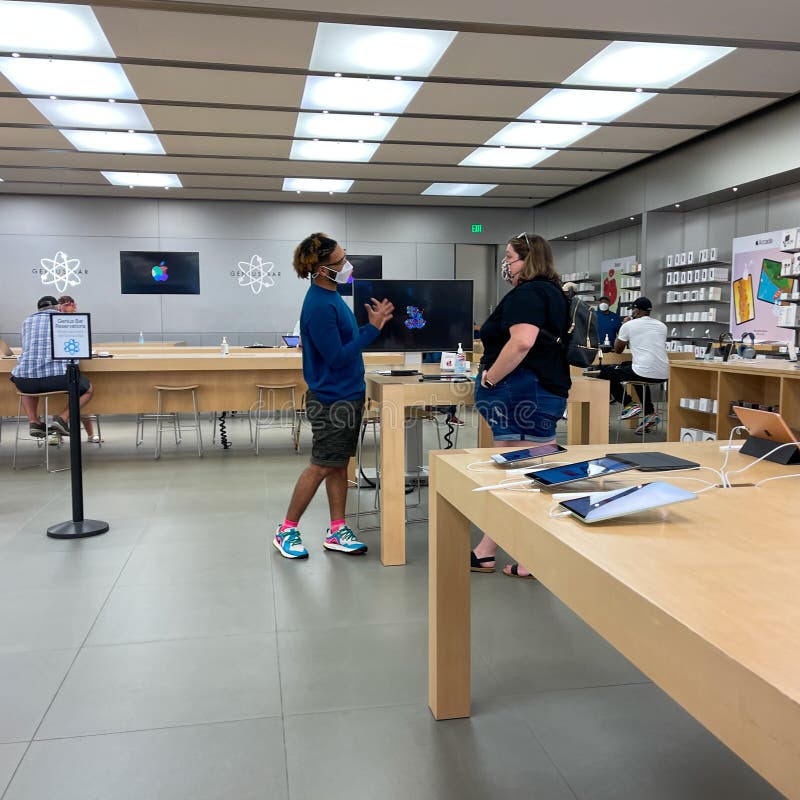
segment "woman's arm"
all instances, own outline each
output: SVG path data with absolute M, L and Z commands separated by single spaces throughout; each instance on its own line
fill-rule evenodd
M 497 359 L 490 369 L 484 372 L 481 377 L 481 383 L 485 386 L 484 381 L 488 379 L 489 383 L 496 384 L 508 375 L 519 365 L 535 343 L 539 332 L 539 327 L 531 324 L 521 323 L 510 326 L 509 330 L 510 338 L 501 351 Z

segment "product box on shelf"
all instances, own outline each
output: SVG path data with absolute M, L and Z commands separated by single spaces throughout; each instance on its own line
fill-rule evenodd
M 781 249 L 786 250 L 798 248 L 798 228 L 792 228 L 790 229 L 784 230 L 781 241 Z
M 670 254 L 666 256 L 665 267 L 669 268 L 673 267 L 674 259 L 673 255 L 671 254 Z
M 721 287 L 708 287 L 708 300 L 713 301 L 720 301 L 722 298 L 722 291 Z
M 673 273 L 667 271 L 666 276 L 666 280 L 665 285 L 670 286 L 673 284 Z
M 691 290 L 689 299 L 694 302 L 700 299 L 698 295 L 699 293 L 697 289 L 693 290 Z
M 781 265 L 781 273 L 780 273 L 782 277 L 790 276 L 793 274 L 793 270 L 794 260 L 793 255 L 783 259 Z
M 687 259 L 686 263 L 689 264 L 693 264 L 695 260 L 695 255 L 694 251 L 688 251 L 687 254 Z
M 707 282 L 709 278 L 708 277 L 709 269 L 707 268 L 703 268 L 700 272 L 700 278 L 701 282 Z
M 701 251 L 700 249 L 699 260 L 700 262 L 704 262 L 708 261 L 709 250 L 707 249 L 702 249 Z
M 695 271 L 694 269 L 694 282 L 697 283 L 701 281 L 701 278 L 702 272 L 700 269 L 696 269 Z
M 680 442 L 689 442 L 700 441 L 700 430 L 695 428 L 683 428 L 683 426 L 680 430 Z
M 708 288 L 704 287 L 698 290 L 698 294 L 697 299 L 701 301 L 705 301 L 707 298 L 707 289 Z
M 710 248 L 709 253 L 709 259 L 710 261 L 714 261 L 718 260 L 717 252 L 717 248 Z
M 778 318 L 777 325 L 780 327 L 797 327 L 798 323 L 798 310 L 799 306 L 795 304 L 784 306 L 778 306 Z
M 800 253 L 796 253 L 798 254 L 794 254 L 793 260 L 792 271 L 792 276 L 800 276 Z
M 684 302 L 688 302 L 691 298 L 691 291 L 683 291 L 681 294 L 681 300 Z
M 707 315 L 707 321 L 713 322 L 717 321 L 717 308 L 709 308 L 706 313 Z
M 708 281 L 714 281 L 725 282 L 729 280 L 729 271 L 727 267 L 708 268 Z

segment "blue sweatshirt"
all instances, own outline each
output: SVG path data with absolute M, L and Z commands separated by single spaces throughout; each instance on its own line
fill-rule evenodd
M 362 399 L 365 394 L 364 367 L 362 350 L 378 337 L 379 331 L 371 323 L 358 328 L 355 317 L 338 292 L 324 289 L 312 283 L 306 295 L 301 312 L 300 323 L 302 342 L 303 370 L 305 381 L 321 402 L 331 403 L 336 401 Z

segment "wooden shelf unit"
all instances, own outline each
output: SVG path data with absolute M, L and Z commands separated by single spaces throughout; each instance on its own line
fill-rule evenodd
M 737 422 L 729 417 L 729 409 L 732 401 L 752 402 L 767 406 L 779 406 L 781 414 L 792 429 L 800 429 L 800 371 L 791 362 L 774 360 L 756 360 L 732 362 L 680 361 L 670 363 L 668 430 L 668 441 L 678 441 L 681 427 L 699 427 L 715 431 L 719 440 L 728 439 Z M 680 397 L 718 398 L 718 414 L 679 407 Z

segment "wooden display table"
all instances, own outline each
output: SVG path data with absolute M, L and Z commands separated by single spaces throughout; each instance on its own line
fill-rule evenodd
M 428 406 L 469 405 L 474 404 L 474 383 L 420 382 L 417 376 L 401 377 L 383 376 L 367 373 L 367 397 L 380 406 L 381 438 L 381 561 L 385 566 L 405 564 L 405 451 L 404 424 L 407 408 Z M 574 378 L 568 401 L 568 443 L 608 442 L 609 414 L 609 382 L 580 377 Z M 491 443 L 491 433 L 482 420 L 478 443 L 487 446 Z M 429 371 L 438 372 L 438 367 L 432 367 Z
M 779 406 L 781 414 L 792 429 L 800 429 L 800 371 L 790 361 L 774 360 L 746 360 L 722 362 L 690 361 L 670 364 L 668 440 L 679 441 L 681 428 L 696 428 L 713 432 L 720 439 L 728 439 L 733 427 L 740 424 L 738 418 L 729 417 L 730 405 L 735 401 L 751 402 L 767 406 Z M 681 397 L 718 399 L 718 414 L 680 407 Z
M 500 546 L 730 748 L 788 797 L 800 798 L 800 539 L 787 502 L 800 478 L 705 492 L 694 501 L 588 527 L 572 518 L 549 518 L 550 494 L 500 491 L 473 494 L 471 488 L 498 483 L 497 473 L 468 472 L 466 465 L 489 457 L 483 450 L 432 453 L 429 498 L 429 704 L 436 720 L 470 716 L 470 522 L 493 537 Z M 719 468 L 723 457 L 716 443 L 658 444 L 654 448 Z M 769 476 L 790 474 L 798 468 L 761 461 L 741 477 L 740 483 L 751 484 Z M 608 446 L 571 448 L 569 456 L 576 461 L 605 454 Z M 732 470 L 753 463 L 754 459 L 733 452 L 729 466 Z M 670 480 L 669 475 L 631 473 L 652 480 Z M 714 481 L 712 472 L 698 471 L 693 477 Z M 639 445 L 614 446 L 614 451 L 641 450 Z M 674 482 L 687 488 L 700 486 L 674 477 Z

